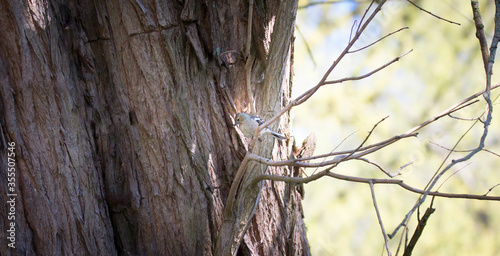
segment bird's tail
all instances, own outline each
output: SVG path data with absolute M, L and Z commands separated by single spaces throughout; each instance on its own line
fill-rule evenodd
M 285 140 L 286 138 L 283 134 L 270 130 L 272 129 L 266 128 L 261 131 L 259 136 L 266 135 L 271 135 L 277 139 L 281 140 Z
M 283 134 L 276 132 L 272 131 L 270 132 L 272 136 L 273 136 L 277 139 L 281 140 L 285 140 L 286 138 Z

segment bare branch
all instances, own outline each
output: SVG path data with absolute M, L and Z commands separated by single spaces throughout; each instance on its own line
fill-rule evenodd
M 370 47 L 381 41 L 390 36 L 403 30 L 408 29 L 410 28 L 408 27 L 404 27 L 396 31 L 394 31 L 388 34 L 372 43 L 363 47 L 362 48 L 347 52 L 349 53 L 353 53 L 361 51 Z
M 430 143 L 447 151 L 450 151 L 460 153 L 466 153 L 471 152 L 475 149 L 465 150 L 461 150 L 451 149 L 446 147 L 442 145 L 440 145 L 434 142 L 430 141 Z M 483 148 L 482 151 L 484 151 L 498 157 L 500 157 L 500 154 L 494 152 L 490 150 Z
M 357 160 L 360 160 L 375 166 L 376 167 L 383 172 L 383 173 L 392 178 L 393 177 L 398 175 L 400 173 L 397 173 L 394 175 L 391 174 L 382 167 L 382 166 L 375 162 L 369 160 L 365 158 L 357 158 Z
M 360 21 L 357 29 L 356 32 L 359 32 L 361 28 L 361 24 L 363 24 L 363 21 L 368 13 L 372 6 L 376 1 L 377 0 L 372 0 L 369 5 L 366 9 Z
M 441 185 L 438 186 L 437 190 L 438 190 L 452 177 L 457 173 L 464 169 L 466 167 L 470 165 L 472 163 L 467 163 L 466 165 L 460 168 L 447 177 L 441 184 Z
M 409 0 L 407 0 L 408 2 L 420 10 L 427 13 L 432 16 L 436 18 L 453 24 L 458 25 L 460 26 L 461 24 L 438 16 L 420 7 L 413 2 Z
M 386 249 L 389 256 L 391 256 L 392 255 L 390 250 L 388 242 L 388 238 L 382 221 L 378 207 L 376 201 L 373 182 L 369 182 L 370 189 L 372 197 L 372 199 L 377 216 L 378 221 L 381 228 L 384 239 Z
M 359 150 L 364 145 L 371 135 L 375 129 L 378 125 L 389 117 L 390 116 L 386 116 L 376 123 L 369 132 L 368 134 L 359 146 L 354 150 L 350 153 L 344 157 L 341 158 L 339 162 L 339 163 L 346 160 Z
M 453 119 L 465 121 L 476 121 L 481 119 L 479 117 L 469 118 L 465 118 L 459 117 L 449 114 L 448 115 L 449 117 Z
M 373 19 L 380 10 L 387 0 L 382 0 L 375 9 L 366 22 L 362 23 L 362 21 L 360 22 L 360 26 L 355 35 L 343 51 L 339 56 L 333 63 L 325 73 L 324 75 L 317 85 L 304 93 L 291 102 L 292 106 L 298 105 L 304 102 L 312 96 L 320 87 L 324 85 L 324 83 L 333 70 L 348 52 L 359 38 L 368 25 Z M 370 6 L 365 13 L 369 10 Z
M 300 184 L 312 182 L 325 176 L 337 179 L 342 180 L 353 182 L 369 184 L 371 182 L 374 184 L 392 184 L 397 185 L 408 191 L 423 195 L 428 192 L 428 195 L 439 197 L 451 198 L 468 199 L 482 200 L 491 201 L 500 201 L 500 196 L 490 196 L 466 194 L 442 193 L 444 192 L 430 191 L 423 190 L 407 185 L 403 180 L 391 179 L 373 179 L 350 176 L 340 174 L 331 172 L 332 167 L 329 168 L 311 176 L 302 178 L 303 177 L 291 177 L 287 176 L 273 175 L 263 174 L 258 176 L 253 180 L 252 185 L 254 185 L 263 180 L 281 181 L 283 182 Z M 394 236 L 389 235 L 390 238 Z
M 308 54 L 310 58 L 313 63 L 313 67 L 316 67 L 317 65 L 317 64 L 312 53 L 312 51 L 305 37 L 302 33 L 298 26 L 296 25 L 295 24 L 295 28 L 299 35 L 302 40 L 303 41 L 306 48 Z
M 478 100 L 472 102 L 468 102 L 482 95 L 486 91 L 482 91 L 468 97 L 445 110 L 439 114 L 433 117 L 414 127 L 408 131 L 403 134 L 395 136 L 384 141 L 354 150 L 345 151 L 323 154 L 305 158 L 299 158 L 290 160 L 280 161 L 273 162 L 273 161 L 251 154 L 253 160 L 273 166 L 283 166 L 290 165 L 302 167 L 318 167 L 330 165 L 334 163 L 338 163 L 338 161 L 328 161 L 321 165 L 313 163 L 309 163 L 308 162 L 309 166 L 305 166 L 301 165 L 301 161 L 308 161 L 316 159 L 323 158 L 336 155 L 341 155 L 352 154 L 356 152 L 365 151 L 369 149 L 376 149 L 369 152 L 371 153 L 391 144 L 403 138 L 418 136 L 415 132 L 431 123 L 436 121 L 441 118 L 457 111 L 477 102 Z M 490 89 L 495 89 L 500 87 L 500 84 L 497 84 Z
M 337 165 L 338 163 L 352 159 L 358 159 L 365 155 L 372 153 L 397 141 L 401 139 L 410 137 L 414 137 L 418 134 L 414 133 L 414 134 L 395 136 L 385 141 L 368 146 L 359 148 L 353 150 L 330 153 L 316 156 L 293 159 L 286 160 L 280 161 L 273 161 L 271 160 L 252 153 L 250 153 L 246 156 L 250 159 L 269 166 L 290 166 L 310 168 L 323 167 L 333 165 Z M 311 163 L 306 161 L 332 156 L 337 155 L 340 157 L 337 157 L 332 160 L 327 161 L 323 160 L 322 162 L 316 163 Z M 357 154 L 353 154 L 357 152 L 361 152 Z
M 448 148 L 431 141 L 430 142 L 430 143 L 441 148 L 446 150 L 449 151 L 461 153 L 466 153 L 471 152 L 475 149 L 467 150 L 458 150 L 450 149 Z M 494 152 L 490 150 L 484 148 L 481 150 L 489 153 L 495 156 L 500 157 L 500 154 Z
M 476 29 L 476 37 L 478 38 L 482 55 L 485 72 L 488 73 L 488 61 L 489 55 L 488 48 L 486 40 L 484 33 L 484 26 L 482 22 L 481 16 L 478 3 L 477 0 L 472 0 L 471 3 L 473 13 L 473 17 Z
M 437 115 L 418 125 L 414 127 L 405 133 L 407 133 L 414 132 L 426 126 L 431 123 L 436 121 L 441 118 L 461 109 L 478 102 L 480 100 L 476 100 L 472 102 L 466 103 L 469 101 L 474 98 L 479 96 L 479 95 L 483 94 L 484 91 L 480 92 L 482 93 L 477 93 L 460 102 L 449 108 Z
M 377 148 L 377 150 L 393 143 L 404 138 L 412 137 L 416 137 L 419 133 L 412 133 L 410 134 L 405 134 L 393 136 L 393 137 L 378 143 L 373 144 L 368 146 L 359 148 L 357 151 L 359 152 L 364 151 L 370 149 Z M 300 161 L 311 160 L 337 155 L 339 156 L 349 154 L 356 151 L 357 150 L 350 150 L 346 151 L 342 151 L 324 154 L 310 157 L 307 158 L 295 159 L 295 161 Z
M 318 1 L 310 2 L 302 6 L 299 6 L 298 9 L 303 9 L 314 6 L 318 5 L 329 4 L 335 4 L 345 2 L 347 2 L 347 0 L 332 0 L 328 1 Z M 368 1 L 363 1 L 359 0 L 355 2 L 366 2 Z
M 475 149 L 465 150 L 457 150 L 448 148 L 435 142 L 431 141 L 428 142 L 433 145 L 443 149 L 450 152 L 465 153 L 467 153 L 472 151 Z
M 358 131 L 354 132 L 350 134 L 341 141 L 338 145 L 333 148 L 329 154 L 333 155 L 336 149 L 342 145 L 347 139 L 348 138 L 350 137 Z M 324 163 L 327 160 L 328 156 L 327 157 L 326 156 L 322 162 Z M 317 171 L 319 167 L 317 167 L 316 170 L 313 171 L 313 175 Z
M 428 219 L 433 212 L 434 214 L 435 208 L 432 208 L 432 203 L 431 205 L 426 211 L 423 216 L 418 222 L 418 224 L 414 233 L 408 245 L 405 249 L 403 256 L 408 256 L 412 255 L 412 252 L 419 238 L 420 238 L 427 223 Z
M 486 196 L 496 187 L 500 185 L 500 183 L 497 184 L 489 189 L 484 195 L 485 196 Z
M 409 243 L 407 243 L 408 237 L 408 228 L 406 225 L 401 235 L 401 237 L 399 241 L 398 246 L 396 251 L 396 255 L 399 255 L 399 251 L 401 247 L 403 240 L 405 240 L 405 245 Z M 403 239 L 404 238 L 406 239 Z
M 483 149 L 483 151 L 487 152 L 494 155 L 498 157 L 500 157 L 500 154 L 494 152 L 487 149 Z
M 370 72 L 361 76 L 344 78 L 343 79 L 328 81 L 326 81 L 323 83 L 324 85 L 329 84 L 334 84 L 341 83 L 347 81 L 360 80 L 368 77 L 376 73 L 390 65 L 398 61 L 403 57 L 413 51 L 414 50 L 411 50 L 395 58 L 389 62 Z
M 356 158 L 356 160 L 360 160 L 366 162 L 375 166 L 388 176 L 391 178 L 402 174 L 400 172 L 406 167 L 412 164 L 415 160 L 413 160 L 410 162 L 405 164 L 399 168 L 398 169 L 394 174 L 392 174 L 384 169 L 382 166 L 377 163 L 372 161 L 365 158 Z
M 493 66 L 495 59 L 496 54 L 497 46 L 500 40 L 500 1 L 496 0 L 495 3 L 496 10 L 495 13 L 495 27 L 494 34 L 490 47 L 490 54 L 488 59 L 486 73 L 487 73 L 486 96 L 489 100 L 490 95 L 491 85 L 491 78 L 493 71 Z
M 411 129 L 404 134 L 393 137 L 387 140 L 364 147 L 359 147 L 354 150 L 345 151 L 326 154 L 310 157 L 294 159 L 282 161 L 273 161 L 251 153 L 247 154 L 246 159 L 256 161 L 271 166 L 284 166 L 313 167 L 330 166 L 327 171 L 323 171 L 305 178 L 289 177 L 262 175 L 257 177 L 254 182 L 257 182 L 266 179 L 296 183 L 307 183 L 327 175 L 331 177 L 358 182 L 368 183 L 367 179 L 337 175 L 329 172 L 334 167 L 340 162 L 350 159 L 359 159 L 364 155 L 369 154 L 393 143 L 403 138 L 418 135 L 415 133 L 409 133 L 416 131 L 437 120 L 442 117 L 459 110 L 476 102 L 467 102 L 482 94 L 484 91 L 475 94 L 461 101 L 440 114 Z M 483 200 L 497 200 L 500 198 L 483 198 L 485 197 L 466 194 L 451 194 L 427 191 L 429 195 L 453 198 L 465 198 Z M 391 183 L 396 184 L 410 191 L 424 195 L 426 190 L 420 190 L 409 186 L 405 184 L 400 180 L 390 180 L 390 182 L 384 181 L 380 183 Z M 328 157 L 334 155 L 347 155 L 351 157 L 338 158 L 328 161 L 324 161 L 320 163 L 305 163 L 302 161 L 308 161 L 320 158 Z M 496 84 L 492 89 L 498 88 L 500 84 Z M 354 155 L 357 151 L 362 153 Z M 373 180 L 377 183 L 380 180 Z M 372 131 L 377 126 L 375 125 Z M 408 165 L 400 167 L 403 168 Z M 369 135 L 365 140 L 368 139 Z M 363 142 L 361 146 L 365 143 Z
M 435 121 L 442 117 L 450 114 L 470 105 L 475 103 L 479 101 L 479 100 L 474 101 L 472 102 L 468 102 L 482 95 L 486 92 L 486 88 L 485 90 L 479 92 L 466 98 L 447 109 L 442 112 L 436 116 L 407 131 L 405 134 L 414 132 Z M 495 89 L 499 87 L 500 87 L 500 83 L 491 87 L 491 90 Z
M 357 21 L 356 19 L 351 27 L 350 34 L 349 33 L 349 38 L 348 42 L 351 42 L 352 36 L 354 31 L 354 27 L 357 25 Z

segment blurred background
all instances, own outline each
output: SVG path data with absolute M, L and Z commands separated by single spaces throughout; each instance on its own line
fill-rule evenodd
M 346 55 L 328 79 L 331 80 L 364 74 L 413 49 L 411 53 L 389 67 L 363 80 L 324 86 L 307 102 L 293 109 L 293 132 L 299 145 L 308 134 L 314 133 L 318 139 L 316 154 L 357 148 L 373 125 L 386 116 L 390 117 L 380 124 L 368 140 L 367 145 L 401 134 L 469 96 L 485 88 L 485 75 L 471 10 L 470 1 L 457 0 L 413 1 L 418 5 L 436 15 L 461 24 L 457 25 L 433 17 L 403 0 L 389 0 L 353 48 L 359 49 L 400 28 L 409 27 L 362 51 Z M 385 255 L 383 239 L 371 198 L 369 185 L 324 178 L 306 185 L 303 205 L 312 255 Z M 294 93 L 296 97 L 315 85 L 348 43 L 352 26 L 358 22 L 371 1 L 323 1 L 327 3 L 300 1 L 295 34 Z M 436 198 L 434 203 L 435 213 L 431 216 L 417 245 L 413 255 L 500 255 L 500 202 L 457 199 Z M 421 130 L 418 137 L 405 139 L 367 157 L 394 174 L 399 167 L 414 161 L 394 179 L 402 179 L 411 186 L 423 189 L 444 161 L 449 151 L 467 130 L 472 128 L 459 143 L 457 150 L 465 151 L 475 148 L 483 131 L 482 123 L 445 117 Z M 500 156 L 483 151 L 468 161 L 457 165 L 444 175 L 438 184 L 441 192 L 473 194 L 483 195 L 500 181 Z M 387 233 L 392 233 L 419 197 L 394 185 L 378 184 L 375 188 L 378 206 Z M 351 161 L 339 165 L 334 172 L 361 177 L 388 178 L 374 166 L 358 161 Z M 500 112 L 495 110 L 485 148 L 500 155 Z M 487 42 L 491 43 L 494 27 L 494 1 L 480 1 Z M 476 118 L 484 112 L 485 102 L 480 96 L 481 101 L 453 115 L 464 118 Z M 390 241 L 391 251 L 395 252 L 402 234 L 402 230 Z M 495 64 L 492 85 L 500 82 L 500 64 Z M 417 220 L 414 213 L 409 224 L 410 238 L 414 231 Z M 497 99 L 500 89 L 492 92 L 493 106 L 500 109 Z M 464 155 L 468 152 L 454 152 L 445 164 Z M 500 185 L 488 194 L 500 197 Z M 430 196 L 420 211 L 422 215 L 431 200 Z M 307 169 L 308 175 L 321 170 Z

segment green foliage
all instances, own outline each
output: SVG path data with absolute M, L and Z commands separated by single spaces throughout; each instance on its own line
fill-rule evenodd
M 307 102 L 293 110 L 294 135 L 300 141 L 313 131 L 319 139 L 316 154 L 356 148 L 376 122 L 388 115 L 388 119 L 379 125 L 368 142 L 373 143 L 403 133 L 459 101 L 485 88 L 485 77 L 469 1 L 436 1 L 415 1 L 418 5 L 434 14 L 462 24 L 458 26 L 436 18 L 419 10 L 405 1 L 389 1 L 356 46 L 360 48 L 373 42 L 387 34 L 403 27 L 410 27 L 379 42 L 366 50 L 348 55 L 331 75 L 330 80 L 365 74 L 411 49 L 414 51 L 386 69 L 363 80 L 324 87 Z M 383 240 L 371 199 L 369 187 L 365 184 L 356 184 L 326 178 L 307 185 L 304 206 L 309 238 L 313 255 L 379 255 L 383 249 Z M 434 205 L 436 212 L 431 216 L 413 255 L 492 255 L 500 250 L 500 216 L 500 205 L 495 202 L 439 198 Z M 298 95 L 316 84 L 333 61 L 348 43 L 351 28 L 361 17 L 370 2 L 364 1 L 340 1 L 341 3 L 316 5 L 298 10 L 297 25 L 311 50 L 316 66 L 305 48 L 305 41 L 296 34 L 294 94 Z M 424 188 L 449 152 L 441 147 L 451 148 L 474 122 L 445 118 L 421 130 L 419 137 L 406 139 L 368 157 L 393 173 L 407 162 L 416 161 L 402 171 L 403 175 L 395 177 L 415 187 Z M 482 151 L 469 161 L 450 170 L 441 181 L 458 171 L 445 182 L 440 192 L 483 194 L 500 181 L 499 157 Z M 392 185 L 375 185 L 377 200 L 387 233 L 391 233 L 419 197 Z M 364 177 L 387 178 L 377 168 L 362 162 L 342 163 L 332 171 Z M 494 25 L 494 1 L 480 1 L 487 39 L 491 43 Z M 495 112 L 486 146 L 491 151 L 500 153 L 500 116 Z M 477 123 L 458 146 L 458 150 L 475 149 L 482 133 L 482 123 Z M 458 112 L 454 116 L 469 118 L 480 116 L 485 105 L 483 101 Z M 500 83 L 500 70 L 496 64 L 493 70 L 493 84 Z M 401 232 L 389 243 L 394 253 Z M 466 154 L 458 152 L 452 154 L 447 163 Z M 417 220 L 413 215 L 409 229 L 412 234 Z M 500 185 L 489 194 L 500 195 Z M 493 99 L 498 96 L 500 91 L 493 91 Z M 308 1 L 301 1 L 298 6 L 304 6 Z

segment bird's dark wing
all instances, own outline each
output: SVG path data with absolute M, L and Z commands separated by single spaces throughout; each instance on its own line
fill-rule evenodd
M 257 122 L 259 126 L 263 124 L 264 123 L 266 122 L 260 118 L 261 117 L 255 116 L 250 117 Z

